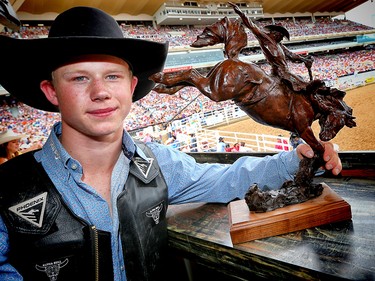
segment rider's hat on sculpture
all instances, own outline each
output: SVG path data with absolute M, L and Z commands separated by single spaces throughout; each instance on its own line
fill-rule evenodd
M 290 35 L 287 29 L 286 30 L 283 26 L 279 25 L 268 25 L 264 27 L 266 29 L 270 31 L 276 31 L 280 33 L 289 40 L 290 40 Z

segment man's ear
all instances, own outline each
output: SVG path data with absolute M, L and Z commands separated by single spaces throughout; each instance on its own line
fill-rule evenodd
M 55 89 L 51 81 L 47 80 L 43 80 L 40 84 L 40 87 L 46 97 L 53 105 L 58 106 L 58 100 L 56 94 Z
M 132 95 L 133 95 L 135 88 L 138 83 L 138 78 L 135 76 L 132 77 L 131 86 L 131 91 Z

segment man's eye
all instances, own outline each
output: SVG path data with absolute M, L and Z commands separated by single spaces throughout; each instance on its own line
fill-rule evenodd
M 78 81 L 78 82 L 87 80 L 88 79 L 84 76 L 79 76 L 77 77 L 76 77 L 72 80 Z
M 107 79 L 111 80 L 115 80 L 119 78 L 118 77 L 117 75 L 109 75 L 108 74 Z

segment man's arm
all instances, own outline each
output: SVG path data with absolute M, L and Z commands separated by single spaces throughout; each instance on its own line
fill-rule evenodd
M 8 233 L 4 223 L 1 217 L 0 218 L 0 280 L 10 280 L 19 281 L 23 280 L 22 278 L 15 268 L 9 264 L 8 258 L 9 248 L 9 242 Z
M 311 56 L 303 56 L 296 54 L 288 49 L 285 45 L 281 44 L 280 45 L 282 48 L 286 57 L 293 62 L 298 63 L 304 63 L 309 72 L 310 80 L 314 79 L 312 77 L 312 75 L 311 68 L 314 60 L 313 59 Z
M 291 60 L 292 62 L 299 63 L 309 63 L 312 65 L 313 60 L 311 56 L 308 56 L 304 57 L 293 52 L 288 49 L 285 45 L 281 44 L 279 45 L 281 45 L 284 52 L 287 58 Z
M 228 2 L 234 9 L 234 10 L 241 18 L 245 26 L 249 28 L 254 34 L 256 36 L 263 36 L 263 34 L 261 30 L 254 24 L 252 20 L 247 17 L 240 9 L 238 6 L 233 3 L 229 2 Z

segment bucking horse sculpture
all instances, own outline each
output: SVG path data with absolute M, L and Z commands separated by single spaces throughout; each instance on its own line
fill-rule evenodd
M 287 205 L 302 202 L 321 194 L 323 187 L 319 185 L 312 185 L 312 179 L 316 171 L 323 163 L 322 156 L 325 148 L 314 135 L 311 124 L 318 119 L 321 129 L 319 136 L 322 141 L 330 141 L 345 126 L 352 127 L 356 126 L 351 108 L 343 100 L 345 92 L 325 86 L 324 82 L 317 80 L 311 81 L 303 92 L 296 92 L 279 77 L 275 75 L 269 75 L 254 63 L 246 63 L 239 59 L 240 52 L 247 44 L 247 35 L 241 20 L 230 20 L 225 17 L 204 30 L 190 46 L 195 47 L 211 46 L 220 43 L 224 43 L 226 59 L 216 65 L 204 76 L 194 69 L 166 73 L 160 72 L 153 75 L 149 78 L 158 84 L 153 88 L 157 93 L 173 94 L 187 86 L 195 87 L 203 94 L 212 100 L 217 102 L 231 100 L 254 120 L 262 124 L 298 133 L 302 138 L 314 151 L 316 156 L 312 159 L 304 159 L 295 178 L 294 182 L 287 182 L 276 192 L 260 192 L 256 185 L 251 187 L 245 197 L 250 210 L 262 212 L 271 210 Z M 237 13 L 241 13 L 237 5 L 231 4 Z

